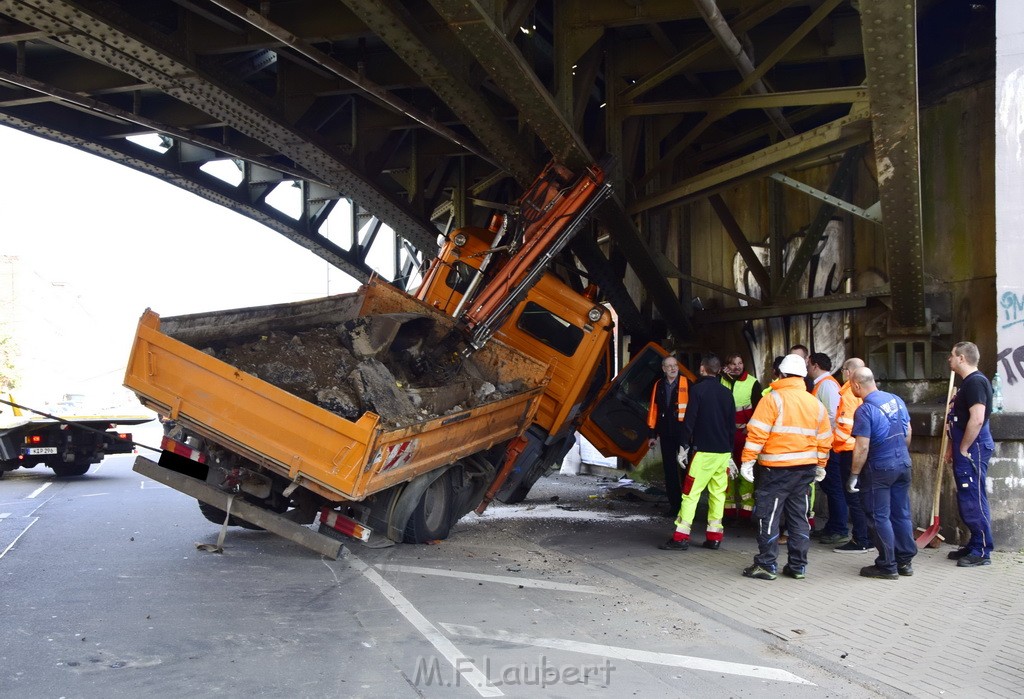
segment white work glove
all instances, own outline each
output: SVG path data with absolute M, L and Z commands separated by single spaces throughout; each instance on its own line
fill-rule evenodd
M 815 471 L 814 482 L 821 482 L 826 476 L 826 472 L 825 468 L 818 466 Z
M 689 462 L 689 448 L 685 447 L 680 447 L 677 458 L 679 465 L 683 467 L 687 467 Z
M 734 459 L 730 459 L 727 465 L 727 474 L 730 479 L 736 479 L 739 475 L 739 468 L 736 463 Z
M 851 474 L 848 479 L 846 484 L 846 488 L 847 492 L 851 493 L 855 493 L 859 492 L 858 484 L 859 478 L 859 474 Z
M 754 483 L 754 461 L 747 461 L 742 464 L 740 468 L 740 472 L 742 477 L 749 482 Z

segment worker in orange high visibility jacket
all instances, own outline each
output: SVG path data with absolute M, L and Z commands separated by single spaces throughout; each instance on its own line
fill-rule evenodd
M 687 408 L 689 383 L 685 376 L 680 375 L 678 360 L 673 355 L 663 358 L 662 364 L 663 378 L 656 381 L 652 390 L 647 422 L 650 429 L 648 448 L 653 448 L 655 441 L 660 441 L 668 504 L 668 508 L 663 515 L 675 518 L 679 514 L 682 496 L 681 471 L 686 467 L 679 462 L 683 422 Z
M 754 520 L 757 527 L 758 552 L 752 565 L 742 572 L 747 577 L 769 580 L 776 579 L 780 521 L 784 516 L 788 534 L 788 560 L 782 573 L 799 580 L 805 577 L 809 545 L 810 485 L 824 477 L 833 432 L 824 405 L 806 391 L 804 381 L 807 371 L 806 362 L 799 355 L 789 354 L 779 365 L 780 378 L 771 384 L 772 391 L 762 399 L 747 425 L 747 438 L 742 455 L 741 475 L 755 484 Z
M 874 548 L 869 532 L 867 518 L 859 494 L 846 491 L 845 484 L 849 481 L 852 471 L 852 458 L 856 441 L 852 434 L 854 414 L 864 401 L 854 394 L 851 378 L 858 369 L 866 367 L 864 361 L 858 358 L 850 358 L 843 364 L 842 371 L 844 382 L 841 388 L 831 454 L 827 471 L 837 467 L 840 481 L 844 485 L 843 489 L 846 503 L 844 523 L 848 520 L 851 524 L 851 539 L 833 549 L 837 553 L 862 553 L 870 551 Z M 832 475 L 827 474 L 826 481 Z

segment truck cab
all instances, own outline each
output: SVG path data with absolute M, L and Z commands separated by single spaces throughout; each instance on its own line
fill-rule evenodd
M 597 289 L 592 287 L 578 293 L 549 271 L 541 274 L 493 337 L 549 365 L 549 378 L 533 423 L 524 436 L 526 444 L 496 498 L 507 503 L 519 503 L 543 474 L 558 465 L 575 442 L 575 431 L 580 430 L 606 455 L 637 462 L 646 451 L 646 394 L 624 398 L 629 387 L 645 382 L 639 393 L 649 392 L 651 383 L 660 373 L 660 361 L 668 353 L 655 345 L 645 348 L 644 358 L 630 372 L 636 372 L 636 380 L 608 386 L 612 363 L 613 322 L 610 310 L 595 301 Z M 489 228 L 469 227 L 456 230 L 443 245 L 416 296 L 447 315 L 455 315 L 493 243 L 498 221 Z M 593 405 L 600 390 L 606 398 L 600 407 Z M 598 422 L 585 420 L 595 407 Z M 649 377 L 652 364 L 657 374 Z

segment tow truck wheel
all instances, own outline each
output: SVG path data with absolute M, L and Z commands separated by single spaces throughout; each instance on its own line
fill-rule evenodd
M 86 463 L 75 462 L 71 464 L 59 464 L 51 465 L 50 467 L 58 477 L 67 477 L 80 476 L 86 474 L 92 464 Z
M 431 483 L 424 492 L 416 508 L 411 515 L 405 530 L 404 537 L 405 543 L 425 543 L 447 538 L 452 524 L 452 514 L 455 500 L 450 481 L 450 474 L 447 470 Z
M 225 511 L 202 501 L 197 501 L 200 509 L 204 517 L 209 521 L 219 525 L 223 525 L 225 518 Z M 235 516 L 231 515 L 228 521 L 228 526 L 236 526 L 252 530 L 263 531 L 262 528 Z

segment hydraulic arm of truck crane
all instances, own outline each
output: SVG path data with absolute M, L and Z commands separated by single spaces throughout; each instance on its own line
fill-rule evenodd
M 568 243 L 610 191 L 610 184 L 605 183 L 604 171 L 594 164 L 578 177 L 564 167 L 551 162 L 520 200 L 499 231 L 499 237 L 510 240 L 508 258 L 489 279 L 483 271 L 485 281 L 481 289 L 459 308 L 464 310 L 456 316 L 470 334 L 464 355 L 480 349 L 500 327 L 554 258 Z M 486 260 L 481 270 L 486 270 Z

